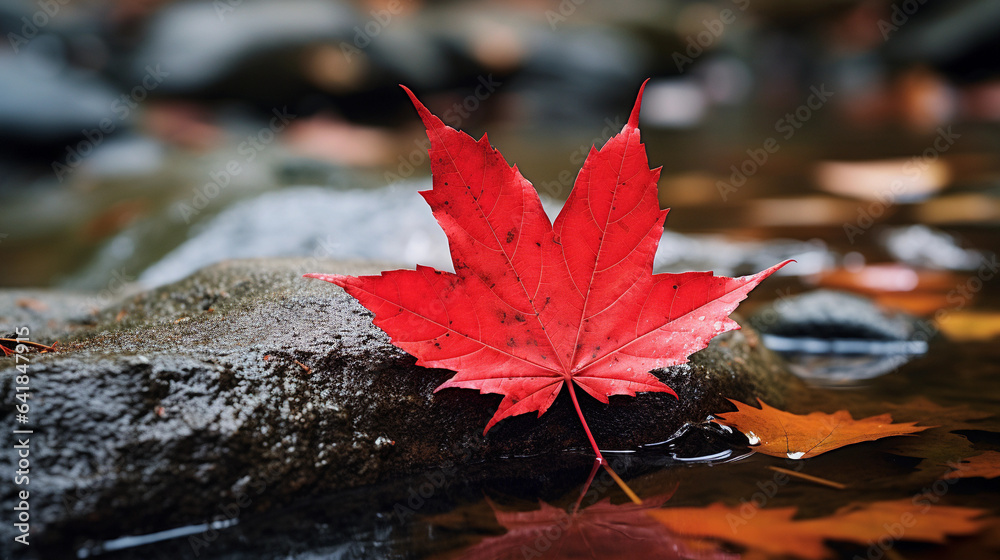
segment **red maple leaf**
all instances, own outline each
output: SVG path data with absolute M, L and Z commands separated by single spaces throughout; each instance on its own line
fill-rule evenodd
M 435 390 L 456 387 L 506 395 L 484 432 L 506 417 L 537 411 L 541 417 L 565 385 L 596 454 L 602 457 L 579 407 L 575 386 L 606 404 L 610 395 L 633 395 L 640 391 L 676 393 L 649 372 L 653 369 L 684 363 L 689 355 L 705 347 L 712 337 L 740 327 L 728 316 L 758 283 L 789 261 L 754 275 L 739 278 L 715 277 L 710 271 L 652 275 L 653 261 L 667 211 L 659 208 L 657 190 L 659 169 L 650 170 L 637 126 L 642 90 L 625 127 L 599 150 L 592 147 L 565 205 L 554 224 L 550 222 L 532 185 L 483 136 L 479 141 L 448 126 L 428 111 L 406 87 L 431 139 L 432 190 L 421 192 L 448 237 L 455 273 L 419 266 L 414 270 L 387 271 L 378 276 L 305 275 L 338 284 L 375 314 L 374 323 L 422 366 L 455 370 L 456 375 Z

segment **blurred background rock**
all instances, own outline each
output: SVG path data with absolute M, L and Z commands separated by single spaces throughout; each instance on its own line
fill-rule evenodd
M 415 191 L 429 186 L 426 137 L 399 83 L 406 85 L 449 124 L 489 138 L 557 210 L 589 149 L 621 129 L 641 82 L 649 77 L 641 123 L 652 166 L 662 166 L 661 202 L 672 209 L 657 268 L 712 268 L 724 274 L 747 273 L 786 256 L 800 261 L 786 270 L 795 289 L 823 285 L 868 293 L 891 305 L 925 315 L 945 306 L 958 285 L 978 276 L 980 287 L 959 302 L 966 308 L 995 270 L 1000 198 L 1000 4 L 990 0 L 828 0 L 804 3 L 785 0 L 656 1 L 550 0 L 439 2 L 413 0 L 217 0 L 213 1 L 7 0 L 0 7 L 0 286 L 46 286 L 120 293 L 170 282 L 227 257 L 306 256 L 375 259 L 449 267 L 445 241 Z

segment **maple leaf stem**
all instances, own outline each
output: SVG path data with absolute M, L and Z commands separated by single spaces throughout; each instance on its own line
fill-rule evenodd
M 567 384 L 572 401 L 579 418 L 599 462 L 603 464 L 607 464 L 594 438 L 582 412 L 575 390 L 573 381 Z
M 571 382 L 567 384 L 571 398 L 578 416 L 597 457 L 597 463 L 603 465 L 606 470 L 622 490 L 630 499 L 635 504 L 641 505 L 642 501 L 635 493 L 615 472 L 603 456 L 595 440 L 582 412 L 574 387 L 574 384 Z

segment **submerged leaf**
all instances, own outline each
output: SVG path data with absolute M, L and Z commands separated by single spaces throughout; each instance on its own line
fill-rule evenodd
M 884 414 L 854 421 L 849 412 L 841 410 L 831 414 L 816 412 L 805 415 L 792 414 L 769 406 L 758 398 L 761 409 L 730 399 L 738 407 L 736 412 L 717 414 L 715 422 L 740 430 L 750 439 L 756 451 L 772 456 L 793 459 L 806 459 L 851 444 L 893 436 L 910 434 L 928 429 L 929 427 L 915 426 L 916 422 L 893 424 L 890 414 Z
M 975 477 L 994 478 L 1000 476 L 1000 452 L 994 451 L 987 451 L 983 453 L 966 459 L 957 464 L 953 464 L 954 470 L 948 473 L 943 477 L 944 479 L 967 478 Z

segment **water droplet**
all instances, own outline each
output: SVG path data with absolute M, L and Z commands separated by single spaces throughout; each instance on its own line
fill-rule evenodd
M 795 460 L 800 459 L 804 456 L 805 452 L 787 452 L 787 458 Z
M 697 319 L 700 321 L 704 321 L 705 320 L 705 316 L 701 316 Z
M 750 431 L 745 434 L 749 441 L 750 446 L 751 445 L 757 445 L 761 442 L 759 438 L 754 432 Z
M 716 332 L 723 330 L 724 324 L 720 321 L 716 321 L 713 326 Z

